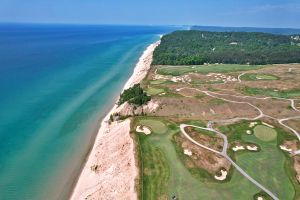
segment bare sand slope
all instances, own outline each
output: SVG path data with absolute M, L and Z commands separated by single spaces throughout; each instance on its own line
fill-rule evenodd
M 135 159 L 135 151 L 134 142 L 130 135 L 130 119 L 120 122 L 115 122 L 111 124 L 107 122 L 111 113 L 114 113 L 117 108 L 115 105 L 103 120 L 97 135 L 96 140 L 86 163 L 82 171 L 75 188 L 71 196 L 71 200 L 81 200 L 85 199 L 90 200 L 133 200 L 137 199 L 137 193 L 135 189 L 135 181 L 138 177 L 138 172 L 137 163 Z M 140 58 L 134 70 L 133 74 L 123 88 L 126 89 L 141 81 L 146 75 L 151 65 L 153 52 L 155 48 L 159 45 L 160 41 L 158 41 L 148 47 Z

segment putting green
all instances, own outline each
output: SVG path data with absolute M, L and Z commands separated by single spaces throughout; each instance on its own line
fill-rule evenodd
M 257 125 L 254 129 L 254 135 L 259 139 L 263 141 L 271 141 L 277 138 L 277 132 L 273 129 L 269 127 L 262 125 Z
M 149 127 L 153 132 L 162 134 L 166 132 L 167 131 L 167 127 L 166 126 L 163 122 L 156 120 L 148 119 L 144 119 L 146 120 L 141 120 L 139 121 L 141 125 L 143 125 Z
M 242 76 L 241 77 L 242 80 L 251 81 L 266 80 L 278 80 L 279 78 L 279 77 L 269 74 L 253 74 L 249 73 L 251 74 L 245 74 Z

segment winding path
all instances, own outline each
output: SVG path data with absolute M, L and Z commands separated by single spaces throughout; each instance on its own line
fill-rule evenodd
M 209 121 L 207 125 L 207 129 L 206 127 L 193 126 L 195 125 L 181 124 L 180 129 L 184 136 L 190 141 L 196 145 L 209 151 L 213 152 L 226 158 L 241 174 L 254 184 L 265 192 L 275 200 L 279 200 L 279 198 L 269 190 L 262 185 L 254 179 L 249 175 L 230 158 L 227 153 L 228 144 L 228 140 L 226 135 L 213 128 L 213 124 L 217 122 L 221 122 L 232 123 L 242 120 L 246 120 L 251 121 L 259 119 L 264 117 L 272 119 L 276 121 L 281 125 L 295 134 L 300 142 L 300 134 L 296 130 L 289 126 L 283 122 L 294 119 L 300 119 L 300 115 L 298 116 L 294 116 L 286 118 L 279 119 L 268 115 L 264 113 L 261 109 L 254 105 L 249 102 L 245 101 L 230 100 L 219 96 L 228 96 L 245 99 L 250 98 L 259 100 L 276 99 L 281 100 L 290 101 L 290 105 L 293 110 L 300 113 L 300 111 L 295 105 L 295 99 L 291 99 L 275 97 L 264 97 L 242 96 L 218 93 L 209 91 L 206 91 L 191 87 L 184 87 L 176 90 L 177 91 L 184 89 L 189 89 L 196 90 L 205 94 L 208 96 L 219 99 L 229 102 L 239 104 L 246 104 L 252 107 L 260 113 L 255 117 L 251 118 L 245 117 L 238 117 L 229 119 Z M 201 144 L 196 141 L 187 134 L 184 129 L 186 127 L 193 127 L 214 132 L 215 133 L 223 138 L 224 142 L 223 148 L 221 152 Z M 245 72 L 237 76 L 238 82 L 240 83 L 242 82 L 241 77 L 247 73 Z M 294 155 L 300 154 L 300 149 L 291 153 Z M 155 70 L 155 75 L 157 72 Z M 188 82 L 187 84 L 191 86 Z

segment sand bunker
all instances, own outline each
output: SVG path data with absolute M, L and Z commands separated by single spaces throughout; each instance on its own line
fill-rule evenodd
M 151 131 L 148 127 L 144 126 L 140 126 L 140 125 L 136 127 L 136 132 L 143 133 L 146 135 L 152 134 L 151 133 Z
M 246 149 L 242 146 L 238 146 L 238 145 L 232 148 L 233 151 L 245 150 Z
M 188 149 L 184 149 L 184 154 L 190 156 L 192 156 L 192 152 Z
M 280 149 L 284 150 L 282 151 L 292 152 L 292 149 L 290 149 L 283 145 L 280 145 Z
M 252 131 L 251 130 L 247 130 L 246 133 L 246 134 L 251 135 L 252 133 Z
M 258 147 L 256 146 L 248 146 L 247 144 L 247 150 L 252 151 L 258 151 Z
M 259 123 L 255 122 L 251 122 L 249 125 L 250 129 L 251 128 L 257 125 Z
M 217 180 L 218 180 L 222 181 L 226 179 L 228 172 L 226 170 L 222 170 L 220 171 L 221 175 L 222 176 L 218 176 L 216 175 L 213 177 Z
M 262 124 L 271 128 L 273 128 L 275 127 L 265 122 L 262 122 Z

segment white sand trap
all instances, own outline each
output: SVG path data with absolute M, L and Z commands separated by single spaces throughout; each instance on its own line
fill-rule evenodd
M 216 114 L 214 110 L 211 108 L 210 107 L 210 111 L 214 116 Z
M 258 147 L 256 146 L 248 146 L 247 144 L 247 150 L 252 151 L 258 151 Z
M 262 123 L 262 124 L 271 128 L 273 128 L 275 127 L 267 123 L 263 122 Z
M 215 175 L 214 177 L 216 180 L 220 180 L 221 181 L 226 179 L 228 172 L 225 170 L 221 170 L 221 176 L 219 176 Z
M 257 197 L 257 200 L 264 200 L 264 198 L 262 197 Z
M 251 135 L 252 133 L 252 131 L 251 130 L 247 130 L 246 133 L 246 134 Z
M 242 146 L 238 146 L 238 145 L 232 148 L 233 151 L 245 150 L 246 149 Z
M 137 126 L 136 128 L 136 132 L 143 133 L 146 135 L 147 135 L 151 134 L 151 131 L 148 127 L 144 126 Z
M 259 123 L 255 122 L 251 122 L 249 126 L 251 128 L 257 125 Z
M 292 149 L 290 149 L 283 145 L 280 145 L 280 149 L 284 150 L 282 151 L 292 152 Z
M 192 152 L 188 149 L 184 149 L 184 154 L 190 156 L 192 156 Z

